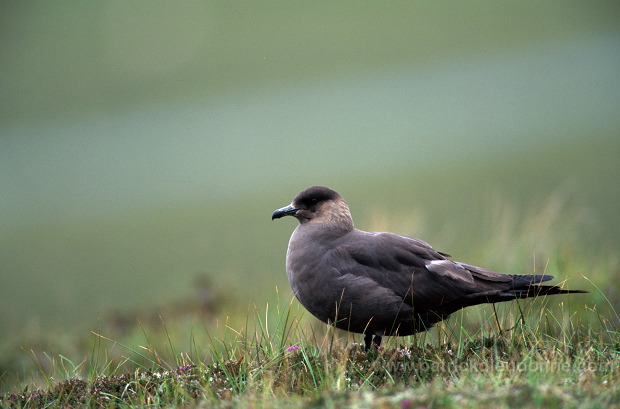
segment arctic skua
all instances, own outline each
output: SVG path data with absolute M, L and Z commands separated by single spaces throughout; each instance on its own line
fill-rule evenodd
M 347 331 L 364 334 L 366 351 L 374 344 L 380 346 L 382 336 L 404 336 L 427 330 L 459 309 L 477 304 L 503 302 L 520 298 L 586 292 L 578 290 L 565 290 L 559 287 L 539 284 L 555 278 L 550 275 L 513 275 L 503 274 L 460 262 L 451 261 L 448 254 L 437 251 L 420 239 L 384 232 L 368 232 L 355 229 L 348 205 L 340 194 L 324 186 L 314 186 L 299 192 L 290 205 L 274 210 L 271 220 L 287 216 L 294 216 L 300 222 L 290 238 L 286 258 L 286 269 L 290 285 L 299 302 L 318 319 Z

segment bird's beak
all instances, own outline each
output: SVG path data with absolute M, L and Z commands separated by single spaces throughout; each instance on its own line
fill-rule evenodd
M 289 205 L 276 210 L 272 213 L 272 220 L 286 216 L 292 215 L 296 215 L 295 214 L 299 209 L 294 208 L 292 205 Z

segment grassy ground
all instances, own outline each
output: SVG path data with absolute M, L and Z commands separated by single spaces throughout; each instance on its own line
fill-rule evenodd
M 592 293 L 473 307 L 458 313 L 429 332 L 406 338 L 387 338 L 381 349 L 365 353 L 357 342 L 362 338 L 319 324 L 283 291 L 275 291 L 277 301 L 258 307 L 245 304 L 227 293 L 209 293 L 209 283 L 197 283 L 198 295 L 157 307 L 158 315 L 145 311 L 118 311 L 100 323 L 100 327 L 86 337 L 55 340 L 59 344 L 74 346 L 63 354 L 45 352 L 45 345 L 22 350 L 22 371 L 2 374 L 9 393 L 2 395 L 0 405 L 12 407 L 197 407 L 364 407 L 375 408 L 490 407 L 572 407 L 579 408 L 620 407 L 620 341 L 616 260 L 613 253 L 583 254 L 579 239 L 583 220 L 556 197 L 551 197 L 535 212 L 519 219 L 513 207 L 502 205 L 487 245 L 481 252 L 490 264 L 506 263 L 506 271 L 522 270 L 523 260 L 532 259 L 532 270 L 553 274 L 562 271 L 571 277 L 565 287 L 588 290 Z M 376 219 L 376 226 L 392 230 L 403 215 Z M 530 253 L 534 241 L 548 252 L 537 258 Z
M 620 334 L 612 321 L 591 311 L 598 321 L 581 322 L 582 312 L 552 306 L 553 300 L 547 298 L 534 309 L 522 302 L 503 312 L 486 316 L 476 329 L 468 329 L 463 313 L 437 328 L 434 337 L 426 334 L 400 339 L 393 338 L 378 350 L 366 352 L 342 333 L 323 327 L 307 329 L 294 306 L 279 311 L 277 325 L 270 331 L 261 315 L 252 317 L 257 330 L 242 333 L 228 327 L 223 338 L 211 337 L 206 356 L 194 338 L 190 348 L 184 350 L 171 341 L 160 351 L 150 343 L 135 349 L 123 346 L 122 357 L 110 358 L 107 347 L 116 344 L 108 338 L 97 337 L 89 358 L 79 364 L 62 357 L 53 358 L 51 368 L 46 371 L 35 359 L 49 385 L 39 390 L 27 390 L 2 397 L 2 404 L 14 407 L 72 407 L 81 405 L 124 407 L 388 407 L 408 408 L 425 407 L 576 407 L 583 408 L 618 407 L 620 403 Z M 502 327 L 509 320 L 511 327 Z

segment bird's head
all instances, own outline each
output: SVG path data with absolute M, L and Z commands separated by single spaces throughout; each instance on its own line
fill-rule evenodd
M 333 190 L 323 186 L 312 186 L 302 191 L 296 195 L 291 204 L 282 208 L 275 210 L 272 215 L 272 220 L 286 216 L 293 216 L 299 220 L 300 224 L 313 223 L 335 223 L 333 227 L 343 228 L 349 230 L 353 228 L 353 222 L 347 204 L 340 194 Z

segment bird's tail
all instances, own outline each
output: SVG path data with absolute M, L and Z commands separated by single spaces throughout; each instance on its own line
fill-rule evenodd
M 589 291 L 577 290 L 568 290 L 556 285 L 540 285 L 542 283 L 553 279 L 555 277 L 548 275 L 510 275 L 513 281 L 507 282 L 505 278 L 498 275 L 495 282 L 500 288 L 489 288 L 463 296 L 432 311 L 418 311 L 420 327 L 420 331 L 428 329 L 437 322 L 446 318 L 451 314 L 465 307 L 481 304 L 503 302 L 524 298 L 561 294 L 586 293 Z M 485 275 L 489 282 L 493 282 L 494 276 L 489 277 Z M 475 276 L 478 275 L 478 271 L 471 271 Z M 503 283 L 499 281 L 498 277 L 502 279 Z M 506 289 L 506 284 L 510 285 Z
M 568 290 L 556 285 L 540 285 L 540 283 L 551 280 L 555 277 L 548 275 L 510 275 L 513 279 L 509 288 L 488 290 L 470 294 L 450 304 L 444 305 L 442 309 L 452 312 L 465 307 L 486 303 L 493 303 L 510 301 L 516 299 L 562 294 L 585 293 L 589 291 L 577 290 Z
M 512 288 L 505 291 L 516 298 L 524 298 L 542 296 L 561 294 L 580 293 L 587 293 L 587 291 L 579 290 L 566 290 L 559 286 L 555 285 L 540 285 L 540 283 L 554 279 L 554 276 L 548 275 L 511 275 L 512 279 Z

